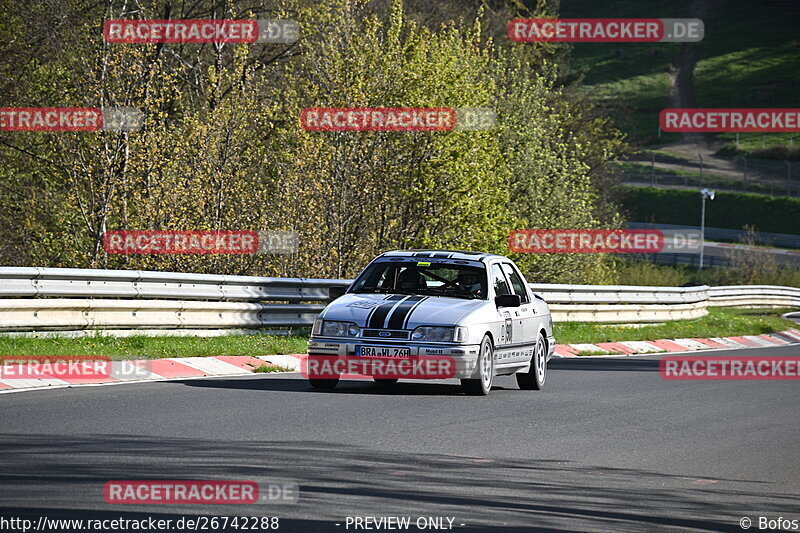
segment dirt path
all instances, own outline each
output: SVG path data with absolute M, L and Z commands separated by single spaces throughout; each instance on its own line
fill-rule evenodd
M 716 154 L 727 141 L 700 136 L 679 142 L 654 146 L 654 166 L 658 169 L 698 173 L 702 164 L 704 174 L 711 176 L 739 180 L 744 180 L 745 163 L 744 158 L 721 156 Z M 786 163 L 782 161 L 748 157 L 747 162 L 747 181 L 773 184 L 777 187 L 785 187 L 788 174 Z M 632 162 L 651 163 L 651 155 L 648 151 L 629 158 Z M 792 185 L 800 185 L 800 164 L 794 163 L 792 167 Z

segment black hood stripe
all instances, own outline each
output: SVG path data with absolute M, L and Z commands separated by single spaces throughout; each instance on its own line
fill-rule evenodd
M 389 318 L 387 328 L 390 329 L 402 329 L 406 318 L 414 307 L 427 298 L 428 297 L 411 296 L 396 307 Z
M 375 306 L 369 311 L 368 316 L 367 316 L 365 321 L 365 325 L 368 325 L 372 316 L 375 313 L 376 309 L 380 306 Z M 387 300 L 390 296 L 384 296 L 383 300 Z
M 381 305 L 373 309 L 373 310 L 368 317 L 365 323 L 367 328 L 383 328 L 384 321 L 391 311 L 398 303 L 408 297 L 404 295 L 393 295 L 387 298 L 387 303 Z
M 427 298 L 423 298 L 423 299 L 415 303 L 409 311 L 406 316 L 404 322 L 403 320 L 402 329 L 406 329 L 408 328 L 408 324 L 413 313 L 421 303 L 428 299 Z

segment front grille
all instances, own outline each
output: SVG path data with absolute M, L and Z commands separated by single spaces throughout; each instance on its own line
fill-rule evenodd
M 407 331 L 389 330 L 365 329 L 362 333 L 362 337 L 367 338 L 390 339 L 408 339 L 409 334 Z M 389 336 L 384 335 L 380 335 L 380 333 L 389 333 Z

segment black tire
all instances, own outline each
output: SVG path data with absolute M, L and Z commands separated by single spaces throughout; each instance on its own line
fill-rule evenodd
M 312 387 L 316 389 L 325 389 L 329 390 L 335 388 L 339 382 L 339 378 L 323 379 L 309 378 L 309 382 Z
M 398 378 L 373 378 L 376 384 L 380 385 L 381 386 L 391 386 L 395 385 L 398 381 Z
M 529 371 L 525 373 L 516 372 L 516 378 L 519 388 L 523 390 L 542 390 L 546 379 L 547 355 L 548 350 L 547 343 L 541 332 L 538 335 Z
M 461 379 L 461 384 L 464 391 L 467 395 L 484 396 L 488 395 L 491 389 L 495 373 L 494 356 L 494 351 L 491 339 L 488 335 L 484 335 L 478 357 L 477 365 L 481 375 L 480 379 Z

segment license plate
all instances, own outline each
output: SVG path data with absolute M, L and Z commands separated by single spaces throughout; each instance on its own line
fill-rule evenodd
M 377 357 L 410 357 L 410 348 L 404 347 L 369 346 L 356 346 L 356 356 Z

